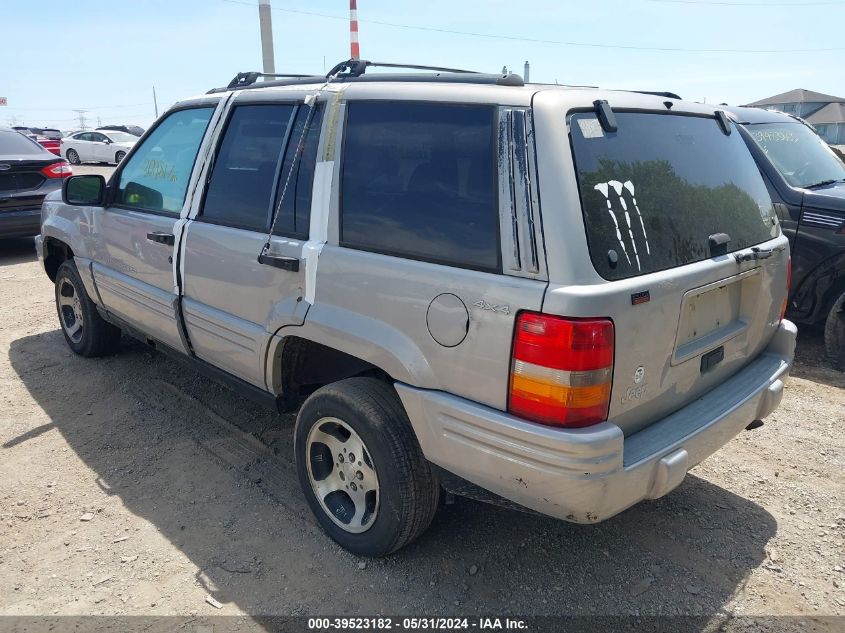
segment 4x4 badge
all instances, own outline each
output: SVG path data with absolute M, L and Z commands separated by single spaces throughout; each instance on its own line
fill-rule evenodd
M 508 315 L 510 314 L 510 309 L 509 305 L 499 304 L 492 304 L 484 300 L 480 300 L 472 304 L 473 306 L 481 309 L 490 311 L 497 312 Z

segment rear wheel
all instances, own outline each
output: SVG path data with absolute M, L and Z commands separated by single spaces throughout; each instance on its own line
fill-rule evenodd
M 306 400 L 298 415 L 294 439 L 298 476 L 307 501 L 323 529 L 344 548 L 356 554 L 367 556 L 382 556 L 397 550 L 418 537 L 429 525 L 437 508 L 439 486 L 420 448 L 400 400 L 391 385 L 372 378 L 350 378 L 321 388 Z
M 845 293 L 843 293 L 835 302 L 826 319 L 824 336 L 827 355 L 837 369 L 845 370 Z
M 73 165 L 77 165 L 81 164 L 80 158 L 77 152 L 73 149 L 69 149 L 66 153 L 66 157 L 69 163 Z
M 126 155 L 126 152 L 122 151 L 118 151 L 115 155 L 115 163 L 118 164 L 121 162 Z
M 56 303 L 60 324 L 67 343 L 74 352 L 85 357 L 95 357 L 113 353 L 118 347 L 121 333 L 120 329 L 105 321 L 98 313 L 96 307 L 87 295 L 74 261 L 69 259 L 60 265 L 56 275 L 55 286 Z

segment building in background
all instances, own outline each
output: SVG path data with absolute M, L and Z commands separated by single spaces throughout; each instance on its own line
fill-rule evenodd
M 813 125 L 821 137 L 831 145 L 845 145 L 845 102 L 834 102 L 826 105 L 806 118 L 807 122 Z
M 757 107 L 769 110 L 777 110 L 803 118 L 814 127 L 820 136 L 828 143 L 832 145 L 845 145 L 845 98 L 825 94 L 803 89 L 795 89 L 790 91 L 747 104 L 751 107 Z

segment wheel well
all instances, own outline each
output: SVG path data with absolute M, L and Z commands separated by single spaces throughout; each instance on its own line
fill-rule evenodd
M 288 336 L 282 345 L 281 351 L 276 360 L 279 364 L 282 395 L 280 401 L 280 407 L 287 411 L 294 411 L 312 393 L 321 387 L 337 381 L 356 376 L 369 376 L 392 383 L 392 378 L 385 372 L 373 364 L 349 354 L 300 337 Z
M 74 257 L 73 251 L 68 245 L 61 241 L 54 238 L 46 237 L 43 244 L 44 266 L 46 271 L 51 281 L 55 281 L 59 266 L 65 261 Z

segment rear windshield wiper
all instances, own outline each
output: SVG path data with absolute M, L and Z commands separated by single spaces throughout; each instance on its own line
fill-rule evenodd
M 815 183 L 803 186 L 806 189 L 812 189 L 833 184 L 844 181 L 841 179 L 827 179 Z

